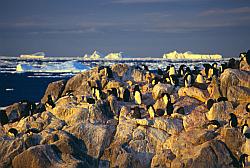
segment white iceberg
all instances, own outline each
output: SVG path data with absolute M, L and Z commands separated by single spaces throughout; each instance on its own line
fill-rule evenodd
M 117 53 L 109 53 L 106 57 L 105 55 L 105 59 L 112 59 L 110 60 L 116 59 L 120 59 L 124 58 L 123 52 L 119 52 Z
M 41 59 L 45 58 L 45 53 L 43 52 L 36 52 L 38 53 L 31 54 L 27 55 L 29 54 L 24 55 L 20 55 L 20 58 L 27 59 Z
M 193 53 L 189 51 L 184 53 L 179 53 L 176 51 L 174 51 L 163 55 L 163 58 L 168 59 L 222 59 L 222 56 L 218 54 L 193 54 Z
M 89 55 L 90 54 L 85 54 L 84 57 L 84 59 L 94 59 L 92 60 L 100 59 L 104 58 L 104 55 L 97 51 L 94 51 L 93 54 Z
M 44 67 L 39 67 L 33 66 L 29 64 L 18 64 L 16 68 L 16 71 L 19 72 L 48 72 L 59 73 L 74 72 L 74 73 L 78 72 L 82 72 L 86 70 L 88 70 L 91 68 L 88 66 L 84 65 L 81 63 L 77 61 L 67 61 L 65 62 L 60 64 L 52 65 L 48 65 Z

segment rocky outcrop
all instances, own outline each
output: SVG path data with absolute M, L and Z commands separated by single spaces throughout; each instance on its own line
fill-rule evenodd
M 214 103 L 212 107 L 206 114 L 208 120 L 213 120 L 224 121 L 228 121 L 230 118 L 229 114 L 233 111 L 233 107 L 231 103 L 226 101 L 227 102 L 224 102 Z
M 220 79 L 221 83 L 220 88 L 221 91 L 223 96 L 226 97 L 228 91 L 231 86 L 241 86 L 245 87 L 250 88 L 250 73 L 247 71 L 241 71 L 237 69 L 227 69 L 221 74 Z
M 65 80 L 61 80 L 59 81 L 53 82 L 49 84 L 42 99 L 41 98 L 41 103 L 46 103 L 48 98 L 48 95 L 51 95 L 53 101 L 55 101 L 60 98 L 65 86 L 66 81 Z
M 165 93 L 172 94 L 174 87 L 175 86 L 168 84 L 164 84 L 161 83 L 157 84 L 153 87 L 152 94 L 153 99 L 156 100 L 161 97 L 163 93 Z
M 183 87 L 178 90 L 178 94 L 180 97 L 184 96 L 188 96 L 196 99 L 202 102 L 206 102 L 207 101 L 209 96 L 207 92 L 203 90 L 199 89 L 195 87 Z
M 227 93 L 227 97 L 229 101 L 236 102 L 244 103 L 245 102 L 250 102 L 250 88 L 245 87 L 241 86 L 232 86 L 228 88 Z

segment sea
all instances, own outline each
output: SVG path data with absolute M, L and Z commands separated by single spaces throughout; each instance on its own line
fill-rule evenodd
M 100 59 L 98 60 L 85 60 L 81 57 L 49 57 L 42 59 L 23 59 L 19 57 L 0 56 L 0 107 L 4 107 L 20 101 L 25 100 L 36 102 L 40 101 L 44 94 L 48 84 L 54 81 L 63 79 L 67 80 L 76 74 L 80 71 L 84 71 L 86 69 L 79 69 L 79 64 L 87 67 L 92 68 L 96 66 L 106 66 L 118 63 L 122 63 L 130 65 L 134 65 L 139 66 L 144 64 L 148 66 L 151 71 L 155 71 L 159 68 L 164 69 L 169 65 L 174 65 L 177 69 L 182 63 L 192 68 L 196 66 L 201 67 L 205 63 L 210 63 L 216 62 L 220 64 L 229 60 L 229 58 L 226 58 L 218 60 L 171 60 L 160 58 L 130 58 L 115 60 Z M 21 65 L 24 67 L 29 67 L 20 72 L 16 70 L 17 65 Z

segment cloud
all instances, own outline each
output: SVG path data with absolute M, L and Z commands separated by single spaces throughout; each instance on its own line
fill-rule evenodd
M 212 9 L 202 12 L 201 15 L 205 16 L 216 15 L 231 14 L 239 14 L 246 13 L 250 13 L 250 7 L 239 7 L 239 8 L 223 9 Z

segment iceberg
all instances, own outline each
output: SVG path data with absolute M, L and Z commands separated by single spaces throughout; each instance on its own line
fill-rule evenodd
M 163 55 L 163 58 L 168 59 L 222 59 L 222 56 L 218 54 L 193 54 L 193 53 L 189 51 L 184 53 L 179 53 L 176 51 L 174 51 Z
M 104 55 L 97 51 L 94 51 L 92 55 L 86 54 L 85 54 L 83 58 L 86 59 L 94 59 L 92 60 L 100 59 L 104 58 Z
M 121 59 L 125 56 L 123 56 L 123 52 L 120 52 L 116 53 L 109 53 L 106 57 L 105 55 L 105 59 L 112 59 L 110 60 L 117 59 Z
M 45 53 L 43 52 L 38 52 L 33 54 L 27 55 L 28 54 L 24 55 L 20 55 L 20 58 L 27 59 L 41 59 L 45 58 Z
M 19 72 L 45 72 L 62 73 L 75 72 L 73 73 L 79 72 L 83 72 L 83 71 L 91 69 L 89 66 L 84 65 L 81 63 L 77 61 L 67 61 L 65 62 L 60 64 L 52 65 L 48 65 L 44 67 L 39 67 L 33 66 L 29 64 L 18 64 L 16 67 L 16 71 Z

